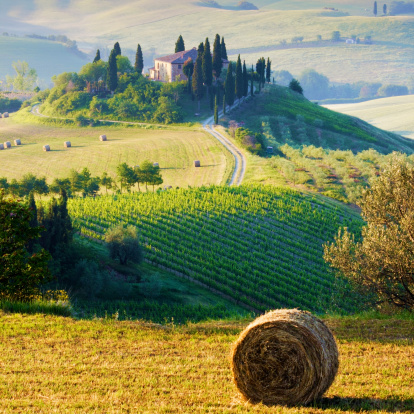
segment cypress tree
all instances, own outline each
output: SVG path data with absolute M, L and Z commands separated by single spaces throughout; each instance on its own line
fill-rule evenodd
M 202 57 L 204 53 L 204 44 L 205 43 L 201 42 L 198 47 L 197 52 L 198 50 L 198 56 L 201 56 Z
M 118 83 L 117 71 L 117 67 L 116 54 L 115 49 L 113 49 L 110 54 L 108 61 L 107 76 L 107 84 L 108 88 L 111 92 L 115 91 L 116 88 Z
M 383 14 L 386 15 L 387 13 L 387 4 L 384 4 L 383 7 Z
M 134 66 L 135 70 L 138 74 L 142 74 L 143 68 L 144 68 L 144 64 L 142 50 L 140 44 L 138 44 L 135 58 L 135 62 Z
M 200 112 L 200 102 L 202 98 L 204 93 L 203 86 L 203 78 L 202 61 L 202 57 L 199 55 L 197 58 L 194 68 L 192 83 L 193 92 L 198 102 L 198 112 Z
M 59 213 L 62 225 L 61 228 L 60 243 L 67 244 L 72 243 L 73 235 L 73 228 L 71 220 L 68 212 L 67 205 L 67 201 L 68 199 L 66 191 L 64 189 L 60 189 L 60 195 L 61 197 L 58 204 L 59 208 Z
M 250 82 L 250 91 L 252 98 L 254 95 L 254 73 L 253 64 L 252 66 Z
M 212 84 L 213 77 L 212 70 L 212 59 L 210 46 L 208 38 L 206 38 L 204 49 L 202 64 L 203 72 L 203 80 L 207 87 L 207 92 L 209 95 L 209 89 Z
M 120 42 L 116 42 L 114 45 L 114 48 L 116 56 L 120 56 L 121 54 L 121 49 L 119 43 Z
M 374 2 L 373 14 L 376 16 L 377 16 L 377 1 Z
M 224 93 L 223 98 L 223 115 L 227 114 L 226 113 L 226 97 Z
M 217 126 L 218 122 L 218 97 L 216 94 L 215 98 L 214 113 L 214 122 Z
M 267 60 L 266 71 L 266 82 L 270 83 L 271 77 L 271 62 L 269 56 Z
M 236 69 L 235 90 L 235 94 L 239 100 L 244 96 L 244 85 L 242 67 L 240 55 L 238 55 L 238 57 L 236 65 Z
M 212 59 L 213 72 L 216 79 L 217 80 L 220 76 L 222 69 L 222 59 L 221 50 L 220 37 L 217 33 L 216 35 L 213 47 L 213 61 Z
M 187 85 L 188 93 L 191 93 L 191 79 L 193 74 L 194 68 L 194 63 L 191 58 L 188 58 L 185 62 L 183 66 L 183 73 L 186 75 L 187 79 Z
M 246 65 L 245 61 L 244 60 L 243 67 L 243 96 L 247 97 L 248 93 L 248 86 L 249 88 L 248 81 L 248 77 Z
M 233 73 L 232 63 L 230 61 L 227 73 L 225 85 L 225 91 L 226 101 L 229 106 L 232 106 L 234 102 L 235 96 L 235 82 L 234 78 Z
M 100 51 L 101 50 L 97 49 L 96 55 L 93 61 L 93 63 L 95 63 L 99 61 L 100 59 L 101 61 Z
M 180 34 L 175 45 L 175 53 L 176 53 L 180 52 L 185 51 L 185 46 L 183 38 Z
M 37 209 L 33 191 L 32 190 L 29 194 L 29 201 L 28 205 L 32 215 L 30 222 L 30 227 L 34 228 L 39 226 L 38 225 L 37 214 Z M 35 239 L 30 239 L 28 245 L 28 250 L 31 254 L 34 251 Z
M 227 60 L 228 60 L 227 52 L 226 50 L 226 46 L 224 41 L 224 37 L 222 37 L 221 42 L 221 58 Z

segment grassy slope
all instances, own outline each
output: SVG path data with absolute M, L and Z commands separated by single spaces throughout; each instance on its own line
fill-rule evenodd
M 30 67 L 36 69 L 42 87 L 49 87 L 51 77 L 62 72 L 78 71 L 87 61 L 70 51 L 68 48 L 61 44 L 44 40 L 0 36 L 0 48 L 1 52 L 0 69 L 0 79 L 5 80 L 6 75 L 14 76 L 15 74 L 11 64 L 19 60 L 28 62 Z
M 147 159 L 160 164 L 164 185 L 169 185 L 183 187 L 225 183 L 232 169 L 234 161 L 224 147 L 199 127 L 160 127 L 152 126 L 147 129 L 143 127 L 120 127 L 115 126 L 94 128 L 58 127 L 29 123 L 39 120 L 33 116 L 28 114 L 17 123 L 12 118 L 0 120 L 1 125 L 0 142 L 21 138 L 23 146 L 0 152 L 0 176 L 5 176 L 9 179 L 18 178 L 28 172 L 50 179 L 67 176 L 71 167 L 80 170 L 87 166 L 93 175 L 101 175 L 105 170 L 112 176 L 116 176 L 116 167 L 119 163 L 126 162 L 130 165 L 137 165 Z M 41 147 L 48 143 L 52 149 L 50 153 L 43 152 Z M 107 134 L 108 141 L 103 143 L 98 140 L 100 134 Z M 194 160 L 201 160 L 202 168 L 195 169 L 193 165 Z M 63 142 L 69 140 L 72 144 L 72 148 L 68 149 L 63 148 Z
M 373 80 L 373 73 L 375 79 L 387 83 L 393 82 L 406 83 L 413 65 L 411 50 L 413 46 L 413 17 L 406 16 L 375 18 L 371 15 L 371 4 L 368 11 L 356 1 L 329 2 L 311 1 L 280 2 L 258 1 L 258 6 L 264 7 L 259 11 L 247 11 L 239 12 L 200 7 L 190 0 L 171 2 L 164 0 L 158 2 L 123 0 L 115 4 L 92 1 L 67 1 L 63 6 L 44 1 L 36 2 L 25 0 L 25 6 L 18 9 L 11 4 L 9 15 L 13 17 L 16 29 L 27 24 L 43 27 L 46 31 L 57 30 L 92 47 L 111 48 L 115 41 L 120 41 L 121 47 L 130 49 L 131 56 L 138 40 L 147 58 L 173 52 L 175 38 L 181 33 L 185 39 L 187 47 L 195 46 L 208 35 L 212 39 L 217 32 L 225 37 L 231 59 L 241 52 L 249 64 L 262 55 L 270 56 L 273 62 L 273 69 L 290 69 L 296 76 L 305 66 L 319 70 L 335 81 Z M 334 30 L 340 30 L 343 36 L 355 35 L 361 37 L 371 34 L 378 44 L 371 46 L 333 47 L 303 49 L 269 50 L 285 38 L 288 42 L 295 36 L 304 36 L 305 41 L 314 40 L 319 33 L 326 40 Z M 325 6 L 336 7 L 353 15 L 347 16 L 342 13 L 333 13 L 321 10 Z
M 76 321 L 69 318 L 38 315 L 32 316 L 0 313 L 0 411 L 7 413 L 17 412 L 50 413 L 88 412 L 103 413 L 139 412 L 146 413 L 276 413 L 288 414 L 345 413 L 369 412 L 373 414 L 391 412 L 409 413 L 414 411 L 413 370 L 412 363 L 414 356 L 414 324 L 412 320 L 362 320 L 329 318 L 327 322 L 337 336 L 340 353 L 340 368 L 337 378 L 323 401 L 308 407 L 296 408 L 251 406 L 241 401 L 232 382 L 229 361 L 230 349 L 238 334 L 247 323 L 213 322 L 178 328 L 159 328 L 137 322 Z
M 403 96 L 386 98 L 354 104 L 330 105 L 326 105 L 326 107 L 335 111 L 353 116 L 357 116 L 362 119 L 380 128 L 388 130 L 403 135 L 407 137 L 414 138 L 414 96 L 410 95 L 408 96 Z

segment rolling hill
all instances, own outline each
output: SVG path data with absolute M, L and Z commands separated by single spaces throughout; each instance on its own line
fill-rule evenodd
M 378 99 L 355 104 L 350 104 L 326 105 L 327 108 L 345 114 L 356 116 L 377 127 L 386 130 L 391 131 L 409 138 L 414 138 L 414 95 L 402 96 Z
M 297 75 L 305 68 L 314 68 L 336 82 L 375 81 L 404 84 L 409 82 L 414 63 L 412 57 L 414 16 L 390 16 L 374 18 L 369 7 L 364 6 L 354 0 L 337 2 L 304 1 L 271 1 L 265 0 L 254 2 L 260 9 L 245 11 L 225 10 L 206 7 L 190 0 L 171 2 L 164 0 L 158 2 L 123 0 L 116 3 L 91 1 L 39 2 L 26 0 L 18 6 L 11 4 L 6 5 L 1 22 L 5 28 L 19 32 L 39 32 L 39 34 L 62 33 L 77 41 L 84 49 L 93 50 L 100 46 L 104 57 L 117 40 L 126 54 L 132 58 L 138 42 L 143 48 L 147 66 L 151 65 L 153 57 L 173 52 L 175 41 L 179 34 L 183 35 L 187 47 L 194 47 L 207 36 L 212 39 L 217 32 L 225 37 L 230 56 L 234 60 L 239 52 L 249 65 L 262 56 L 270 56 L 274 70 L 286 69 Z M 318 34 L 324 39 L 330 39 L 333 30 L 339 30 L 344 38 L 353 35 L 363 38 L 369 34 L 374 40 L 374 45 L 318 45 L 305 43 L 316 40 Z M 296 36 L 304 36 L 303 45 L 291 45 L 291 39 Z M 221 1 L 222 5 L 234 5 L 233 1 Z M 288 47 L 280 49 L 280 43 L 284 39 Z M 336 7 L 339 11 L 327 10 L 323 7 Z

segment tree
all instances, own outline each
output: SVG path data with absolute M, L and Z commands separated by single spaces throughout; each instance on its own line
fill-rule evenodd
M 333 267 L 337 269 L 358 288 L 365 292 L 375 292 L 382 302 L 387 302 L 397 307 L 414 311 L 414 280 L 413 276 L 414 262 L 414 222 L 413 218 L 414 204 L 414 167 L 412 163 L 395 153 L 371 187 L 365 191 L 361 202 L 362 214 L 367 224 L 362 229 L 361 241 L 355 241 L 355 236 L 346 229 L 340 230 L 334 243 L 325 245 L 325 260 Z
M 201 42 L 198 47 L 197 52 L 198 52 L 198 56 L 201 56 L 202 57 L 204 53 L 204 44 L 205 43 Z
M 222 60 L 220 38 L 221 37 L 217 34 L 216 34 L 214 43 L 213 48 L 213 54 L 212 63 L 213 71 L 216 81 L 220 76 L 222 69 L 223 64 Z
M 93 63 L 86 64 L 82 67 L 79 73 L 79 77 L 88 82 L 98 82 L 105 79 L 105 76 L 107 72 L 107 63 L 101 60 Z
M 243 96 L 247 97 L 249 88 L 249 82 L 247 70 L 245 60 L 243 63 Z
M 256 72 L 258 73 L 259 77 L 259 91 L 260 91 L 262 86 L 264 86 L 265 80 L 266 62 L 264 57 L 263 57 L 259 59 L 258 60 L 256 64 Z
M 377 17 L 377 1 L 374 1 L 373 13 L 375 17 L 376 15 Z
M 384 4 L 383 7 L 383 14 L 386 15 L 387 13 L 387 4 Z
M 114 46 L 113 50 L 115 51 L 115 55 L 118 56 L 122 55 L 121 54 L 121 49 L 119 43 L 120 42 L 116 42 L 114 45 Z
M 185 46 L 184 41 L 182 35 L 179 35 L 179 36 L 176 42 L 175 47 L 175 53 L 176 53 L 180 52 L 185 51 Z
M 129 192 L 132 186 L 136 183 L 136 179 L 134 170 L 131 166 L 130 168 L 125 162 L 120 164 L 117 167 L 117 172 L 118 176 L 117 179 L 120 183 L 121 187 L 121 193 L 124 188 L 126 188 L 128 192 Z
M 126 227 L 121 224 L 108 230 L 106 234 L 105 239 L 110 256 L 114 260 L 118 259 L 121 265 L 126 265 L 128 261 L 135 263 L 140 263 L 143 259 L 143 251 L 138 239 L 138 236 L 136 227 L 130 226 Z
M 32 91 L 35 83 L 37 79 L 37 73 L 35 69 L 29 67 L 28 63 L 25 61 L 19 61 L 11 63 L 16 74 L 14 77 L 6 76 L 6 80 L 8 85 L 17 91 Z
M 153 185 L 153 190 L 155 185 L 159 185 L 163 182 L 162 178 L 160 174 L 160 170 L 158 166 L 154 166 L 150 161 L 146 160 L 141 164 L 140 171 L 140 181 L 146 184 L 146 190 L 148 190 L 147 186 L 149 185 Z
M 205 84 L 207 87 L 207 94 L 209 94 L 209 88 L 211 87 L 213 78 L 212 56 L 211 53 L 210 44 L 208 38 L 206 38 L 205 43 L 203 55 L 202 65 L 203 73 L 203 80 Z
M 141 75 L 143 70 L 144 66 L 143 56 L 140 44 L 138 44 L 136 53 L 135 60 L 134 68 L 137 73 Z
M 293 78 L 289 84 L 289 88 L 294 91 L 303 95 L 303 89 L 300 84 L 298 80 L 294 79 Z
M 110 54 L 108 61 L 107 76 L 107 84 L 108 88 L 112 93 L 116 89 L 118 84 L 117 67 L 117 61 L 116 57 L 117 57 L 115 50 L 113 49 Z
M 269 56 L 267 60 L 266 71 L 266 82 L 270 83 L 271 77 L 271 62 Z
M 214 114 L 214 122 L 217 126 L 218 122 L 218 102 L 217 93 L 215 97 Z
M 106 171 L 104 172 L 103 172 L 102 176 L 100 179 L 100 184 L 106 189 L 106 193 L 108 193 L 108 189 L 112 189 L 113 184 L 113 180 L 112 177 L 109 176 Z
M 39 227 L 31 227 L 31 221 L 33 217 L 32 212 L 29 207 L 14 199 L 6 199 L 2 191 L 0 193 L 0 298 L 8 300 L 29 302 L 33 300 L 36 296 L 40 294 L 40 289 L 42 285 L 52 280 L 52 276 L 48 268 L 48 263 L 50 259 L 50 254 L 43 249 L 33 254 L 28 253 L 26 247 L 29 242 L 38 238 L 42 229 Z
M 203 81 L 202 59 L 201 55 L 199 54 L 197 58 L 195 63 L 192 81 L 192 86 L 193 92 L 198 102 L 198 112 L 200 112 L 200 102 L 204 94 Z
M 238 57 L 236 65 L 236 69 L 235 88 L 235 94 L 239 100 L 244 96 L 244 87 L 243 74 L 241 60 L 240 55 L 238 55 Z
M 250 91 L 252 98 L 254 95 L 254 69 L 252 64 L 252 67 L 250 75 Z
M 225 91 L 226 101 L 229 106 L 232 106 L 234 102 L 235 98 L 235 81 L 233 73 L 232 62 L 230 62 L 227 71 L 226 79 L 225 84 Z
M 222 37 L 221 42 L 221 58 L 225 60 L 228 60 L 227 52 L 226 47 L 225 40 L 224 42 L 224 37 Z
M 93 61 L 93 63 L 95 63 L 101 60 L 100 51 L 98 48 L 95 56 L 95 57 Z
M 334 42 L 339 42 L 340 40 L 340 32 L 338 31 L 333 31 L 331 36 L 331 40 Z
M 223 115 L 226 115 L 226 97 L 224 93 L 223 98 Z
M 187 78 L 187 87 L 188 93 L 191 93 L 191 80 L 193 75 L 194 69 L 194 63 L 192 59 L 190 58 L 188 58 L 184 63 L 183 68 L 183 72 Z
M 319 73 L 312 69 L 305 69 L 301 74 L 299 78 L 300 83 L 304 91 L 305 95 L 308 99 L 325 99 L 328 97 L 329 89 L 329 79 L 324 75 Z

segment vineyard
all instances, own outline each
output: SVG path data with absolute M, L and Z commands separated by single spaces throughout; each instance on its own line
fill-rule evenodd
M 155 193 L 102 196 L 95 198 L 77 198 L 70 200 L 68 207 L 75 227 L 81 235 L 102 241 L 107 228 L 119 223 L 137 226 L 146 249 L 145 256 L 147 261 L 171 271 L 178 276 L 186 277 L 222 294 L 250 310 L 259 311 L 280 307 L 297 307 L 320 312 L 328 307 L 334 295 L 334 279 L 322 257 L 324 242 L 332 240 L 341 225 L 357 233 L 362 223 L 358 215 L 321 197 L 305 195 L 293 190 L 263 186 L 246 186 L 235 188 L 217 187 L 213 186 L 194 189 L 180 189 Z

